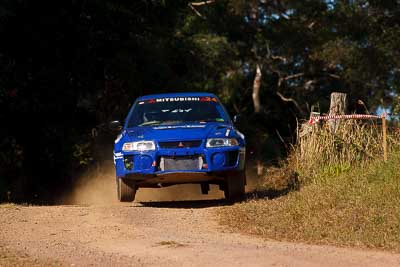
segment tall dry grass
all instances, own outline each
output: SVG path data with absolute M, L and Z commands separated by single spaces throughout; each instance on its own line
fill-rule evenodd
M 336 174 L 348 170 L 352 167 L 362 165 L 372 160 L 383 158 L 383 137 L 381 120 L 342 120 L 334 132 L 331 128 L 329 122 L 323 123 L 319 123 L 312 125 L 304 124 L 299 127 L 298 142 L 294 147 L 290 162 L 293 168 L 299 173 L 305 183 L 308 178 L 312 178 L 324 171 Z M 387 139 L 389 152 L 399 146 L 398 139 L 395 132 L 389 130 Z

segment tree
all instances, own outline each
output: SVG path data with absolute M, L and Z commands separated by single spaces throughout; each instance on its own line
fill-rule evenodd
M 218 94 L 231 112 L 242 113 L 247 119 L 243 129 L 248 139 L 248 150 L 261 159 L 282 157 L 282 146 L 277 133 L 287 141 L 295 134 L 296 119 L 307 118 L 312 105 L 318 104 L 322 112 L 328 111 L 330 92 L 335 91 L 346 93 L 349 97 L 349 111 L 366 112 L 363 103 L 372 111 L 383 103 L 387 107 L 393 106 L 393 98 L 399 94 L 399 68 L 400 4 L 394 1 L 251 0 L 167 1 L 163 0 L 141 1 L 103 0 L 73 1 L 25 0 L 19 1 L 5 0 L 0 3 L 0 108 L 0 118 L 7 127 L 0 132 L 0 177 L 0 198 L 4 196 L 4 190 L 21 188 L 21 200 L 27 192 L 46 194 L 54 192 L 48 189 L 64 183 L 75 173 L 97 159 L 92 149 L 95 141 L 90 133 L 101 131 L 109 120 L 124 117 L 135 97 L 148 93 L 171 91 L 210 91 Z M 112 146 L 112 137 L 105 134 L 102 143 Z M 111 156 L 110 150 L 103 153 Z

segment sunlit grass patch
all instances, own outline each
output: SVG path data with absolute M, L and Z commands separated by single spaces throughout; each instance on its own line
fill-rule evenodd
M 301 186 L 299 190 L 287 190 L 288 194 L 274 199 L 258 198 L 252 199 L 242 203 L 220 209 L 219 219 L 221 223 L 243 232 L 260 235 L 264 237 L 277 240 L 296 241 L 318 244 L 331 244 L 341 246 L 350 246 L 376 248 L 400 251 L 400 154 L 395 146 L 391 146 L 392 152 L 387 163 L 378 157 L 353 158 L 347 150 L 342 148 L 337 151 L 327 146 L 329 153 L 344 153 L 340 155 L 324 155 L 325 149 L 318 148 L 313 156 L 308 157 L 309 162 L 305 162 L 303 167 L 298 165 L 298 159 L 291 158 L 289 164 L 285 169 L 291 169 L 299 175 Z M 273 181 L 280 178 L 267 176 L 262 186 L 266 190 L 270 190 L 276 185 L 290 185 L 287 172 L 282 170 L 281 182 Z M 378 143 L 367 138 L 366 142 L 375 143 L 375 153 L 371 148 L 370 153 L 375 155 L 380 153 Z M 313 145 L 319 148 L 325 143 Z M 360 147 L 366 145 L 360 143 Z M 292 167 L 297 164 L 297 168 Z

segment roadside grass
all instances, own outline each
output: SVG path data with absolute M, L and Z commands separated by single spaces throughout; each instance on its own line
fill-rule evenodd
M 287 194 L 280 197 L 262 198 L 256 194 L 245 202 L 219 209 L 220 223 L 242 232 L 260 235 L 269 239 L 331 245 L 375 248 L 400 252 L 400 154 L 392 144 L 388 162 L 384 162 L 377 157 L 373 159 L 365 157 L 365 143 L 359 143 L 352 153 L 346 152 L 342 155 L 328 155 L 313 138 L 314 146 L 319 148 L 314 151 L 306 150 L 309 154 L 315 152 L 318 157 L 309 157 L 307 162 L 303 165 L 298 165 L 301 161 L 299 147 L 292 153 L 292 157 L 286 167 L 266 176 L 263 183 L 257 191 L 270 191 L 287 189 Z M 298 175 L 301 187 L 293 186 L 293 171 Z M 326 135 L 322 135 L 324 139 L 321 145 L 326 144 Z M 371 138 L 366 138 L 370 143 L 377 142 Z M 337 148 L 328 153 L 339 153 Z M 378 145 L 369 147 L 378 150 Z M 350 158 L 355 154 L 358 159 Z M 332 145 L 326 147 L 332 150 Z M 323 161 L 324 157 L 330 159 Z

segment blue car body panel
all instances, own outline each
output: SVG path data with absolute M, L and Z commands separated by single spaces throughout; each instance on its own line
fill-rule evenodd
M 177 178 L 171 180 L 173 184 L 182 183 L 209 181 L 221 179 L 227 175 L 243 172 L 245 164 L 245 137 L 234 126 L 226 110 L 215 95 L 208 93 L 174 93 L 142 96 L 136 100 L 128 115 L 121 133 L 115 141 L 114 152 L 114 161 L 117 177 L 136 180 L 144 186 L 149 186 L 153 183 L 159 183 L 160 179 L 151 179 L 158 176 L 168 175 Z M 135 106 L 143 104 L 153 103 L 157 101 L 213 101 L 221 116 L 221 121 L 212 121 L 186 122 L 170 124 L 140 126 L 130 126 L 129 121 L 134 112 Z M 153 141 L 156 149 L 148 151 L 123 151 L 123 144 L 138 141 Z M 236 138 L 237 144 L 233 146 L 228 146 L 207 148 L 206 143 L 208 138 Z M 194 173 L 193 179 L 188 179 L 184 177 Z

